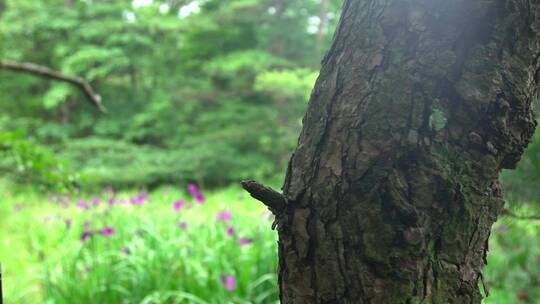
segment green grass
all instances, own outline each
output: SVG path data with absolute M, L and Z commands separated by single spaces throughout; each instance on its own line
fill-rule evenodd
M 111 207 L 105 202 L 90 210 L 79 209 L 73 202 L 67 209 L 35 193 L 28 192 L 19 194 L 10 193 L 5 187 L 1 189 L 4 199 L 0 207 L 0 228 L 3 233 L 0 242 L 0 259 L 3 263 L 6 303 L 238 303 L 273 303 L 277 301 L 277 287 L 276 270 L 277 260 L 275 231 L 270 230 L 271 220 L 263 207 L 235 188 L 207 194 L 208 198 L 203 205 L 195 204 L 178 212 L 173 211 L 172 203 L 179 198 L 186 199 L 190 196 L 173 188 L 163 188 L 152 193 L 143 205 L 117 204 Z M 110 237 L 96 234 L 83 243 L 80 239 L 86 221 L 90 221 L 92 231 L 110 226 L 117 232 Z M 221 278 L 224 274 L 236 277 L 237 285 L 234 290 L 226 290 Z M 216 214 L 224 209 L 232 212 L 232 221 L 216 221 Z M 239 243 L 239 238 L 251 238 L 253 242 L 244 246 Z M 227 234 L 226 227 L 234 227 L 234 235 Z M 117 201 L 130 194 L 118 194 Z M 179 226 L 179 222 L 188 223 L 185 229 Z M 72 220 L 71 227 L 66 226 L 66 219 Z M 20 212 L 14 209 L 22 204 Z
M 252 199 L 237 186 L 205 194 L 208 198 L 203 205 L 192 202 L 190 207 L 176 213 L 171 206 L 176 199 L 193 200 L 181 189 L 170 187 L 158 189 L 149 194 L 149 199 L 141 205 L 120 202 L 136 194 L 136 192 L 116 193 L 116 202 L 111 208 L 106 202 L 111 195 L 103 192 L 99 206 L 84 210 L 76 206 L 76 201 L 82 198 L 89 202 L 93 197 L 73 196 L 68 209 L 41 194 L 28 189 L 13 188 L 0 181 L 0 232 L 0 260 L 3 264 L 6 304 L 23 303 L 277 303 L 277 280 L 276 276 L 277 258 L 276 233 L 270 229 L 272 220 L 263 206 Z M 490 293 L 484 304 L 540 303 L 540 222 L 514 220 L 510 218 L 502 218 L 494 227 L 490 243 L 489 266 L 484 270 L 485 281 Z M 110 236 L 95 234 L 83 243 L 80 239 L 86 220 L 90 222 L 88 229 L 95 231 L 108 226 L 115 228 L 115 234 Z M 223 274 L 236 277 L 237 287 L 228 291 L 222 281 Z M 216 214 L 224 210 L 232 212 L 232 220 L 225 222 L 216 220 Z M 521 207 L 520 214 L 530 214 L 536 211 L 531 208 Z M 239 238 L 251 238 L 253 242 L 246 245 L 239 244 Z M 235 233 L 231 236 L 225 230 L 234 226 Z M 179 226 L 180 221 L 188 224 L 185 229 Z M 65 221 L 72 220 L 69 227 Z

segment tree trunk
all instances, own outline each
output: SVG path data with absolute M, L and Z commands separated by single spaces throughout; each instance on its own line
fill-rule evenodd
M 285 43 L 283 33 L 277 32 L 273 38 L 271 42 L 270 51 L 273 54 L 277 56 L 282 56 L 285 50 Z M 286 8 L 286 0 L 274 0 L 274 7 L 275 11 L 274 16 L 274 20 L 275 24 L 281 24 Z
M 328 14 L 328 0 L 320 0 L 319 7 L 319 23 L 317 31 L 316 41 L 317 53 L 318 55 L 322 50 L 322 48 L 324 44 L 324 40 L 327 28 Z
M 312 94 L 297 148 L 290 162 L 284 185 L 283 203 L 265 192 L 249 191 L 272 208 L 277 217 L 279 236 L 279 282 L 281 303 L 480 303 L 482 297 L 480 289 L 491 227 L 504 206 L 498 178 L 501 168 L 514 168 L 528 143 L 536 125 L 531 109 L 540 72 L 539 22 L 540 3 L 534 0 L 348 0 L 344 4 L 340 23 Z

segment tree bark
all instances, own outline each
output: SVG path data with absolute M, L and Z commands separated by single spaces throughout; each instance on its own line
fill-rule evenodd
M 344 4 L 341 19 L 331 48 L 324 60 L 320 76 L 313 91 L 296 151 L 291 159 L 283 188 L 286 206 L 276 211 L 279 236 L 279 282 L 281 303 L 480 303 L 482 298 L 480 289 L 491 227 L 504 207 L 498 176 L 502 168 L 514 168 L 530 139 L 536 125 L 531 108 L 540 75 L 539 17 L 540 3 L 535 0 L 348 0 Z

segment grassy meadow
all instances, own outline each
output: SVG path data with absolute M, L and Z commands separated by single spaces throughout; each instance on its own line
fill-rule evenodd
M 110 189 L 94 195 L 46 196 L 30 189 L 10 186 L 6 183 L 0 183 L 1 202 L 0 207 L 0 260 L 3 266 L 4 291 L 7 304 L 28 303 L 276 303 L 278 295 L 276 271 L 277 265 L 276 233 L 270 229 L 272 218 L 262 205 L 253 200 L 236 185 L 208 193 L 193 189 L 171 186 L 159 188 L 150 193 L 134 191 L 117 193 Z M 493 229 L 484 281 L 490 296 L 485 300 L 485 304 L 540 303 L 540 222 L 516 220 L 505 216 Z
M 47 197 L 31 192 L 14 192 L 2 183 L 0 211 L 0 258 L 3 268 L 4 291 L 7 303 L 242 303 L 273 303 L 277 301 L 276 267 L 277 263 L 276 234 L 270 229 L 272 221 L 268 212 L 236 187 L 206 194 L 200 204 L 182 189 L 175 187 L 161 188 L 150 193 L 127 192 L 115 193 L 109 189 L 93 196 L 55 196 Z

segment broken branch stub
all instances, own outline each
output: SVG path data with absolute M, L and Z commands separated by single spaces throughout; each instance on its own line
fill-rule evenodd
M 285 208 L 287 204 L 287 200 L 285 196 L 269 187 L 263 185 L 255 181 L 251 180 L 241 182 L 242 187 L 254 198 L 260 201 L 267 206 L 274 215 L 277 215 L 282 212 Z

